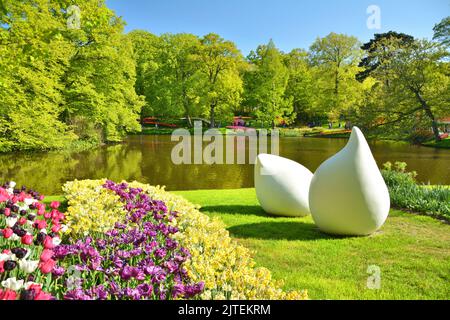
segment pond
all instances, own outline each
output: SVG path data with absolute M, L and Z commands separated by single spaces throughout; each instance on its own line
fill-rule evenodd
M 156 185 L 166 185 L 168 190 L 209 189 L 238 188 L 253 187 L 253 165 L 210 165 L 204 164 L 176 165 L 171 162 L 171 150 L 178 142 L 172 142 L 170 136 L 133 135 L 127 138 L 124 143 L 105 146 L 82 152 L 16 153 L 0 155 L 0 181 L 14 180 L 20 185 L 24 185 L 34 188 L 44 194 L 62 194 L 61 187 L 66 180 L 81 179 L 93 179 L 107 177 L 114 180 L 135 180 Z M 403 161 L 408 163 L 408 169 L 417 171 L 419 180 L 426 183 L 437 184 L 450 184 L 450 150 L 413 146 L 402 143 L 383 141 L 372 141 L 370 146 L 379 166 L 386 161 Z M 280 138 L 280 155 L 295 160 L 313 171 L 325 160 L 340 150 L 346 143 L 346 139 L 306 138 L 299 137 Z

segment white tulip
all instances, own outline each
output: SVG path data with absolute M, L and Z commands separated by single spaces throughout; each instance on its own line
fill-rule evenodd
M 27 273 L 31 273 L 35 271 L 37 269 L 39 262 L 40 261 L 27 261 L 23 259 L 19 261 L 19 265 L 20 269 Z
M 5 219 L 6 221 L 7 226 L 11 228 L 15 225 L 18 220 L 17 218 L 12 217 L 8 217 Z
M 16 182 L 12 181 L 9 182 L 9 187 L 12 188 L 14 188 L 16 186 Z
M 12 254 L 1 253 L 0 256 L 0 262 L 5 261 L 12 260 L 11 258 L 12 256 L 16 257 L 14 256 L 16 255 Z
M 30 198 L 26 198 L 24 201 L 27 206 L 29 206 L 37 201 L 37 200 Z
M 20 290 L 23 286 L 24 282 L 24 280 L 17 280 L 14 276 L 13 278 L 9 278 L 1 283 L 1 284 L 4 288 L 16 291 Z
M 21 206 L 19 206 L 19 211 L 26 210 L 30 209 L 29 208 L 29 206 L 25 203 Z
M 57 246 L 62 242 L 60 238 L 58 237 L 54 237 L 53 239 L 52 237 L 52 242 L 54 246 Z
M 8 240 L 12 241 L 16 241 L 21 239 L 18 235 L 14 234 L 12 234 L 12 235 Z

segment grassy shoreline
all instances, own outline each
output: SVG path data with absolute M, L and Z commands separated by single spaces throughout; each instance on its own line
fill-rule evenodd
M 307 127 L 300 127 L 298 128 L 278 128 L 280 137 L 296 137 L 319 138 L 342 139 L 349 139 L 351 131 L 340 128 L 335 128 L 331 129 L 320 127 L 309 128 Z M 171 128 L 160 128 L 148 127 L 139 132 L 133 133 L 136 135 L 142 134 L 143 135 L 171 135 L 175 129 Z M 450 149 L 450 137 L 439 142 L 432 141 L 419 144 L 422 146 L 443 149 Z M 388 141 L 402 142 L 410 144 L 408 141 L 395 139 L 371 137 L 368 137 L 369 140 Z M 223 134 L 236 134 L 234 130 L 223 128 L 218 128 L 219 132 Z M 188 130 L 193 135 L 193 128 L 180 128 Z M 209 129 L 207 128 L 203 128 L 203 133 Z M 267 129 L 270 135 L 271 129 Z M 256 130 L 260 130 L 258 127 Z

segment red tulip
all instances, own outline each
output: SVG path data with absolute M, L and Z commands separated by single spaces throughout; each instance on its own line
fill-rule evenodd
M 13 230 L 10 228 L 6 228 L 2 231 L 4 238 L 6 238 L 7 239 L 11 237 L 13 233 Z
M 24 235 L 21 239 L 21 243 L 25 245 L 29 245 L 32 244 L 33 240 L 33 236 L 28 234 Z
M 46 219 L 50 219 L 52 215 L 51 212 L 45 212 L 44 215 L 45 220 Z
M 61 228 L 62 227 L 58 224 L 56 224 L 52 226 L 51 231 L 55 233 L 59 232 Z
M 0 274 L 4 272 L 5 271 L 3 267 L 4 265 L 4 261 L 0 261 Z
M 23 217 L 21 217 L 18 221 L 19 225 L 24 225 L 26 223 L 27 219 Z
M 41 254 L 40 259 L 41 262 L 45 262 L 51 259 L 53 255 L 53 251 L 48 249 L 44 249 Z
M 17 298 L 17 293 L 14 291 L 8 289 L 4 290 L 4 291 L 0 289 L 0 300 L 16 300 Z
M 52 300 L 53 297 L 49 294 L 44 292 L 44 291 L 41 290 L 40 292 L 36 294 L 34 300 Z
M 10 208 L 5 208 L 4 211 L 5 216 L 9 217 L 11 213 Z
M 42 273 L 47 274 L 51 272 L 56 264 L 56 261 L 52 259 L 50 259 L 45 262 L 41 262 L 39 267 Z

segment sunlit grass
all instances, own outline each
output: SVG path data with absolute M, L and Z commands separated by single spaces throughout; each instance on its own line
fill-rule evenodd
M 311 218 L 288 218 L 270 217 L 259 207 L 254 189 L 182 191 L 177 193 L 202 206 L 202 212 L 222 219 L 233 237 L 250 249 L 255 250 L 254 257 L 259 265 L 269 268 L 277 279 L 285 279 L 285 289 L 308 289 L 311 299 L 447 299 L 450 293 L 450 226 L 432 218 L 392 210 L 386 223 L 379 232 L 369 237 L 335 238 L 322 233 L 316 228 Z M 381 290 L 369 290 L 366 285 L 368 276 L 367 269 L 369 265 L 378 265 L 381 270 Z

